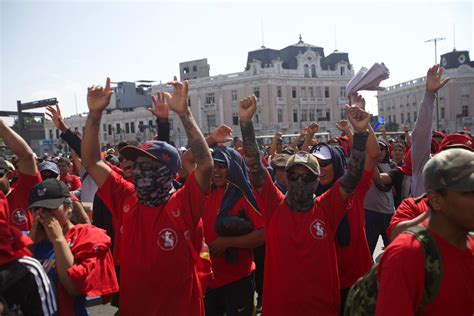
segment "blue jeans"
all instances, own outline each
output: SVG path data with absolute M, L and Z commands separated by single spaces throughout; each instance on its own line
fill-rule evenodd
M 365 209 L 365 222 L 366 234 L 367 240 L 371 255 L 373 255 L 379 236 L 382 236 L 384 245 L 384 247 L 387 247 L 390 241 L 386 233 L 386 231 L 389 226 L 393 213 L 389 214 L 376 212 Z

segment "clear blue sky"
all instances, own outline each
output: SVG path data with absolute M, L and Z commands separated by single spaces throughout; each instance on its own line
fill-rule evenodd
M 453 49 L 453 24 L 456 30 L 456 50 L 469 50 L 474 60 L 473 21 L 474 8 L 472 2 L 422 2 L 402 1 L 386 3 L 374 2 L 323 2 L 305 1 L 278 2 L 272 1 L 216 2 L 166 2 L 146 1 L 138 2 L 82 1 L 78 2 L 1 0 L 1 110 L 16 110 L 16 100 L 29 101 L 56 96 L 66 116 L 76 113 L 74 97 L 76 93 L 79 113 L 87 111 L 85 100 L 87 86 L 104 83 L 107 75 L 114 81 L 133 81 L 142 79 L 168 81 L 179 69 L 179 62 L 207 57 L 211 67 L 211 75 L 215 75 L 242 71 L 246 64 L 247 52 L 258 49 L 262 44 L 262 20 L 265 47 L 280 49 L 297 42 L 300 32 L 304 41 L 324 48 L 326 55 L 334 51 L 337 37 L 337 50 L 349 53 L 349 58 L 356 71 L 363 66 L 369 67 L 375 62 L 384 62 L 390 70 L 391 78 L 382 84 L 389 85 L 423 76 L 427 68 L 434 63 L 434 46 L 423 41 L 436 37 L 446 37 L 438 46 L 438 56 Z

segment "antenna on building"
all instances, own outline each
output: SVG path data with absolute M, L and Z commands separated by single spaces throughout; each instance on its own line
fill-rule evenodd
M 456 51 L 456 44 L 455 40 L 456 42 L 456 37 L 455 37 L 456 35 L 455 24 L 453 24 L 453 51 Z
M 334 25 L 334 35 L 335 47 L 335 51 L 337 51 L 337 34 L 336 25 Z
M 261 24 L 262 40 L 262 44 L 261 48 L 264 49 L 266 48 L 264 44 L 264 26 L 263 19 L 261 20 Z

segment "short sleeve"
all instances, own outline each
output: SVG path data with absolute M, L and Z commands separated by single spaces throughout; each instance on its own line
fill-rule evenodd
M 121 218 L 121 213 L 123 201 L 127 197 L 135 196 L 135 192 L 134 185 L 126 180 L 119 174 L 113 170 L 112 170 L 106 180 L 102 187 L 98 188 L 97 194 L 106 206 L 112 215 L 116 219 Z
M 281 191 L 276 187 L 272 180 L 270 173 L 267 170 L 266 178 L 260 193 L 254 190 L 254 194 L 256 195 L 256 199 L 263 217 L 264 222 L 268 223 L 272 215 L 274 210 L 281 204 L 285 197 Z
M 412 235 L 402 234 L 385 250 L 378 267 L 377 276 L 379 283 L 379 289 L 376 307 L 376 315 L 414 315 L 421 301 L 424 290 L 424 255 L 421 246 Z
M 398 224 L 405 221 L 411 220 L 415 218 L 421 214 L 416 206 L 413 198 L 408 198 L 403 200 L 391 218 L 389 226 L 386 233 L 390 237 L 393 231 Z

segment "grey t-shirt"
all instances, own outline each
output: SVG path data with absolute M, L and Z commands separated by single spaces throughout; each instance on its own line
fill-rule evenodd
M 386 192 L 379 190 L 373 182 L 372 185 L 367 194 L 364 201 L 364 208 L 368 210 L 381 213 L 390 214 L 394 213 L 395 208 L 394 207 L 394 200 L 392 190 Z M 378 166 L 381 173 L 385 173 L 392 169 L 388 163 L 379 163 Z

